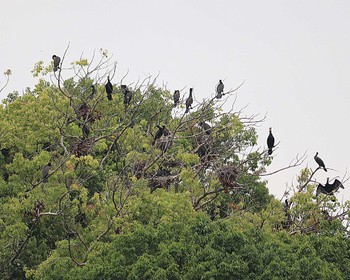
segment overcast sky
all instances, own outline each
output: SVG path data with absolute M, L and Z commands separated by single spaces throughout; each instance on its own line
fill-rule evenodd
M 62 55 L 68 44 L 71 44 L 65 61 L 70 62 L 79 58 L 82 53 L 88 59 L 94 50 L 107 49 L 119 63 L 115 83 L 129 70 L 128 82 L 146 75 L 160 73 L 159 84 L 166 83 L 169 90 L 193 86 L 195 97 L 199 101 L 210 96 L 219 79 L 224 79 L 225 89 L 234 88 L 245 80 L 243 87 L 238 90 L 237 109 L 249 104 L 245 110 L 247 114 L 267 115 L 266 120 L 258 128 L 260 146 L 266 146 L 268 127 L 272 127 L 276 142 L 280 141 L 279 148 L 274 154 L 274 160 L 267 171 L 273 171 L 287 165 L 298 154 L 307 153 L 307 158 L 302 166 L 266 178 L 270 192 L 281 198 L 287 184 L 292 185 L 302 167 L 317 168 L 313 158 L 317 150 L 329 169 L 327 173 L 320 170 L 314 178 L 323 183 L 328 178 L 343 177 L 346 172 L 350 175 L 349 149 L 350 89 L 350 1 L 259 1 L 217 1 L 199 0 L 158 1 L 134 0 L 124 1 L 60 0 L 2 1 L 0 23 L 0 73 L 9 68 L 13 71 L 10 83 L 0 97 L 5 98 L 7 93 L 16 90 L 20 92 L 28 86 L 33 87 L 37 81 L 31 74 L 34 64 L 40 60 L 50 63 L 52 54 Z M 350 198 L 349 181 L 338 197 Z M 5 77 L 0 74 L 0 89 L 5 81 Z

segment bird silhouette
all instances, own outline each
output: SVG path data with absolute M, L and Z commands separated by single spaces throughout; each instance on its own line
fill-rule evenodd
M 329 183 L 329 178 L 327 178 L 327 181 L 325 185 L 319 184 L 316 190 L 316 196 L 317 196 L 321 193 L 325 194 L 327 195 L 332 194 L 337 191 L 338 191 L 339 188 L 343 188 L 344 190 L 344 187 L 341 182 L 337 179 L 336 178 L 332 184 Z
M 161 137 L 163 134 L 165 126 L 162 127 L 158 125 L 156 127 L 158 128 L 157 132 L 155 134 L 154 141 L 153 139 L 152 145 L 154 145 L 157 139 L 161 138 Z
M 42 181 L 43 183 L 47 183 L 48 181 L 48 175 L 51 165 L 50 161 L 49 163 L 42 168 Z
M 324 170 L 325 171 L 327 172 L 327 170 L 324 163 L 322 159 L 318 157 L 318 152 L 316 152 L 316 156 L 315 154 L 314 159 L 319 166 L 320 168 L 321 166 Z
M 110 83 L 110 79 L 108 75 L 107 80 L 108 80 L 105 86 L 106 91 L 108 100 L 111 101 L 113 99 L 112 96 L 113 90 L 113 86 L 111 82 Z
M 83 125 L 82 126 L 83 139 L 87 138 L 90 134 L 90 129 L 88 125 L 85 124 Z
M 55 55 L 52 56 L 54 66 L 53 71 L 55 72 L 60 68 L 59 66 L 61 59 L 61 58 Z
M 162 129 L 163 127 L 163 134 L 165 137 L 171 134 L 170 133 L 170 132 L 168 128 L 167 128 L 163 125 Z
M 216 98 L 218 99 L 222 98 L 223 94 L 224 96 L 223 90 L 224 92 L 224 85 L 221 79 L 220 78 L 219 83 L 216 87 Z
M 179 104 L 180 98 L 180 92 L 179 90 L 175 90 L 174 94 L 173 95 L 174 107 L 175 107 Z
M 192 97 L 193 88 L 190 88 L 190 90 L 188 98 L 186 100 L 186 109 L 185 113 L 188 113 L 191 108 L 192 110 L 192 106 L 191 106 L 193 103 L 193 95 Z
M 96 93 L 96 90 L 95 85 L 92 84 L 91 87 L 91 93 L 90 98 L 93 98 Z
M 132 92 L 133 91 L 130 91 L 126 85 L 121 85 L 121 90 L 124 96 L 124 103 L 125 105 L 129 105 L 133 95 Z
M 270 155 L 271 155 L 273 151 L 272 148 L 274 147 L 275 139 L 273 135 L 272 134 L 272 129 L 270 126 L 269 130 L 269 134 L 267 139 L 268 153 Z
M 203 128 L 206 134 L 209 135 L 212 133 L 211 126 L 205 122 L 200 122 L 198 125 Z

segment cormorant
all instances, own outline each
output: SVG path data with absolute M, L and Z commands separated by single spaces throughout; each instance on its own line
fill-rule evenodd
M 125 105 L 129 105 L 132 97 L 132 91 L 130 91 L 126 85 L 121 85 L 121 89 L 123 94 L 124 94 L 124 103 Z
M 179 90 L 175 90 L 174 95 L 173 93 L 174 107 L 175 107 L 179 104 L 180 98 L 180 92 Z
M 200 122 L 199 125 L 200 126 L 202 127 L 207 135 L 210 135 L 212 133 L 211 126 L 205 122 Z
M 192 106 L 191 106 L 193 103 L 193 98 L 192 94 L 193 88 L 190 88 L 189 96 L 186 100 L 186 109 L 185 113 L 188 113 L 191 108 L 192 110 Z
M 324 163 L 322 159 L 318 157 L 318 151 L 314 157 L 314 159 L 319 166 L 320 167 L 322 167 L 327 173 L 327 170 Z
M 169 135 L 170 133 L 168 128 L 167 128 L 163 125 L 162 129 L 163 127 L 163 134 L 165 137 Z
M 94 98 L 92 97 L 96 94 L 96 90 L 95 85 L 92 84 L 91 87 L 91 93 L 90 98 Z
M 84 139 L 88 137 L 90 133 L 90 130 L 89 125 L 88 127 L 85 123 L 82 127 L 83 137 Z
M 107 80 L 108 80 L 105 86 L 106 91 L 108 100 L 110 101 L 112 100 L 113 86 L 111 82 L 110 83 L 110 79 L 108 75 Z
M 327 194 L 332 194 L 338 190 L 339 188 L 343 188 L 344 190 L 344 187 L 341 182 L 337 179 L 336 178 L 332 184 L 329 183 L 329 178 L 327 178 L 327 181 L 325 185 L 320 184 L 319 183 L 316 191 L 316 195 L 317 197 L 320 193 Z
M 49 163 L 42 168 L 42 179 L 43 183 L 47 183 L 48 179 L 48 175 L 51 165 L 50 161 Z
M 53 71 L 56 72 L 60 67 L 59 68 L 60 60 L 61 60 L 60 57 L 59 57 L 55 55 L 52 56 L 54 66 Z
M 270 126 L 269 131 L 269 135 L 267 139 L 268 153 L 270 155 L 271 155 L 273 151 L 272 150 L 273 146 L 274 147 L 275 140 L 273 135 L 272 134 L 272 129 Z
M 158 130 L 155 135 L 154 139 L 152 143 L 152 145 L 154 145 L 156 140 L 160 138 L 163 134 L 163 131 L 165 126 L 162 127 L 158 125 L 156 126 L 158 129 Z
M 216 88 L 216 94 L 217 92 L 216 98 L 220 99 L 224 94 L 223 92 L 224 90 L 224 85 L 221 79 L 220 78 L 219 83 Z

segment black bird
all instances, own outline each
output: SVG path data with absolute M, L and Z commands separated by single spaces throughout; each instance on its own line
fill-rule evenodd
M 212 133 L 211 126 L 205 122 L 200 122 L 199 125 L 200 126 L 202 127 L 207 135 L 210 135 Z
M 50 161 L 49 163 L 42 168 L 42 179 L 43 183 L 47 183 L 48 179 L 48 175 L 51 165 Z
M 189 96 L 186 100 L 186 109 L 185 113 L 188 113 L 191 108 L 192 110 L 192 106 L 191 106 L 193 103 L 193 98 L 192 94 L 193 88 L 190 88 Z
M 168 128 L 167 128 L 163 125 L 162 129 L 163 127 L 163 134 L 165 137 L 169 135 L 170 133 Z
M 91 93 L 90 98 L 93 98 L 96 93 L 96 90 L 95 85 L 92 84 L 91 87 Z
M 223 92 L 224 90 L 224 85 L 221 79 L 220 78 L 219 83 L 216 88 L 216 98 L 220 99 L 224 94 Z
M 83 137 L 84 139 L 88 137 L 90 133 L 90 129 L 89 126 L 88 126 L 85 124 L 83 125 L 82 126 Z
M 180 92 L 179 90 L 175 90 L 174 95 L 173 93 L 174 107 L 175 107 L 179 104 L 180 98 Z
M 133 95 L 132 92 L 133 91 L 130 91 L 126 85 L 121 85 L 121 89 L 123 94 L 124 94 L 124 103 L 125 105 L 129 105 Z
M 54 66 L 53 71 L 55 72 L 60 68 L 59 66 L 61 58 L 55 55 L 52 56 Z
M 162 127 L 158 125 L 156 126 L 158 129 L 158 130 L 155 135 L 154 139 L 152 143 L 152 145 L 154 145 L 156 140 L 160 138 L 163 134 L 163 131 L 165 126 Z
M 318 157 L 318 151 L 314 157 L 314 159 L 319 166 L 320 168 L 321 166 L 324 170 L 325 171 L 327 172 L 327 170 L 324 163 L 322 159 Z
M 108 75 L 107 80 L 108 80 L 105 86 L 106 91 L 108 100 L 111 101 L 113 99 L 112 96 L 113 90 L 113 86 L 111 82 L 110 83 L 110 79 Z
M 344 190 L 344 187 L 341 182 L 337 179 L 336 178 L 332 184 L 329 183 L 329 178 L 327 178 L 327 181 L 325 185 L 319 184 L 318 185 L 316 192 L 316 196 L 317 196 L 321 193 L 322 193 L 327 195 L 332 194 L 338 190 L 339 188 L 343 188 Z
M 270 126 L 269 131 L 269 135 L 267 139 L 268 153 L 270 155 L 271 155 L 273 151 L 272 150 L 273 146 L 274 147 L 275 140 L 273 135 L 272 134 L 272 129 Z

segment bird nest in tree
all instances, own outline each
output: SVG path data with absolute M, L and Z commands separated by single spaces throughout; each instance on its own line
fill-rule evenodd
M 173 142 L 172 140 L 172 136 L 171 135 L 167 135 L 169 136 L 166 136 L 162 138 L 156 140 L 155 144 L 156 148 L 161 149 L 159 150 L 165 151 L 172 146 Z
M 133 174 L 137 177 L 135 178 L 140 179 L 143 175 L 143 171 L 146 165 L 146 161 L 138 161 L 133 164 L 133 170 L 132 168 Z
M 149 183 L 150 191 L 151 193 L 157 189 L 159 188 L 163 188 L 167 190 L 168 190 L 170 185 L 174 179 L 176 177 L 174 176 L 157 176 L 149 179 Z
M 236 183 L 238 175 L 238 172 L 235 167 L 231 166 L 222 166 L 217 172 L 218 179 L 225 188 L 234 188 L 238 185 Z
M 82 139 L 84 140 L 80 140 L 73 143 L 71 147 L 71 153 L 76 156 L 78 157 L 85 156 L 89 155 L 91 152 L 93 147 L 93 143 L 92 139 Z

